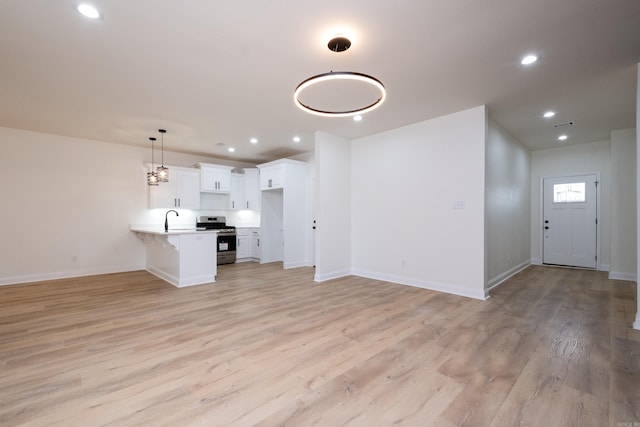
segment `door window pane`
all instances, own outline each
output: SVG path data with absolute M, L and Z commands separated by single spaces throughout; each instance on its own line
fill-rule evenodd
M 580 203 L 586 201 L 585 183 L 580 181 L 580 183 L 554 184 L 553 189 L 554 203 Z

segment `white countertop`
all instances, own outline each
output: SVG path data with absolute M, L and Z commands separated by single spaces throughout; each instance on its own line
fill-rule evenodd
M 131 227 L 130 230 L 136 232 L 158 235 L 170 235 L 193 234 L 206 234 L 217 233 L 219 230 L 198 230 L 195 228 L 170 228 L 166 232 L 163 227 Z

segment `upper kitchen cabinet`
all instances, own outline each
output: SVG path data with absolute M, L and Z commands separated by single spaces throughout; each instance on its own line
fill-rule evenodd
M 283 188 L 284 169 L 285 167 L 283 163 L 278 164 L 275 162 L 271 162 L 264 165 L 268 165 L 270 166 L 259 165 L 260 171 L 260 189 L 263 190 L 279 189 Z
M 161 182 L 156 186 L 149 186 L 149 208 L 167 208 L 200 209 L 200 172 L 198 169 L 169 166 L 169 182 Z
M 235 173 L 231 173 L 231 190 L 229 204 L 229 209 L 234 210 L 249 210 L 260 211 L 260 205 L 259 170 L 256 168 L 244 168 L 243 174 Z
M 245 174 L 233 173 L 231 175 L 231 191 L 229 199 L 229 209 L 234 210 L 239 210 L 246 209 L 246 205 Z
M 231 171 L 234 167 L 213 164 L 199 163 L 200 171 L 200 191 L 207 193 L 230 193 L 231 189 Z
M 245 184 L 245 189 L 246 209 L 257 211 L 261 210 L 260 209 L 260 204 L 261 200 L 260 187 L 259 179 L 260 179 L 259 169 L 255 168 L 244 168 Z

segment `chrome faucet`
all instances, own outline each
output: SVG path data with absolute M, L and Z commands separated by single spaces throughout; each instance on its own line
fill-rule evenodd
M 179 216 L 178 212 L 174 210 L 168 210 L 165 215 L 165 222 L 164 226 L 165 232 L 168 232 L 168 213 L 172 212 L 176 213 L 176 216 Z

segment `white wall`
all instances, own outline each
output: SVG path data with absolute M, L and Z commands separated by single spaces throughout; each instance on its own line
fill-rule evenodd
M 486 260 L 487 288 L 489 289 L 523 268 L 530 264 L 530 219 L 530 153 L 523 145 L 493 121 L 489 119 L 486 152 L 486 248 Z
M 627 129 L 625 130 L 618 130 L 611 133 L 611 223 L 611 266 L 609 278 L 636 281 L 636 196 L 636 129 Z
M 637 73 L 636 98 L 636 153 L 640 153 L 640 131 L 637 130 L 640 129 L 640 63 L 636 65 Z M 636 329 L 640 330 L 640 282 L 636 280 L 636 300 L 637 308 L 636 317 L 633 326 Z M 640 202 L 640 198 L 636 194 L 637 203 L 636 208 L 636 231 L 637 229 L 636 248 L 640 243 L 640 227 L 637 226 L 640 222 Z M 640 156 L 636 155 L 636 187 L 637 191 L 640 190 Z M 640 265 L 640 258 L 637 258 L 636 265 L 636 271 L 638 271 L 638 265 Z M 637 256 L 640 257 L 640 251 L 637 251 Z
M 482 106 L 353 141 L 351 154 L 352 266 L 354 274 L 484 299 L 485 268 L 484 253 L 484 205 L 486 108 Z M 455 201 L 464 204 L 464 209 L 454 209 Z M 321 165 L 319 175 L 325 170 Z
M 592 173 L 600 173 L 599 203 L 601 209 L 598 216 L 599 220 L 600 230 L 598 237 L 599 253 L 598 261 L 599 269 L 608 271 L 610 267 L 611 217 L 611 176 L 610 172 L 611 154 L 611 141 L 601 141 L 599 142 L 585 143 L 531 152 L 531 249 L 532 263 L 537 264 L 541 263 L 541 241 L 542 233 L 541 210 L 541 178 L 545 177 L 578 175 Z
M 315 280 L 320 281 L 351 274 L 351 180 L 350 176 L 351 164 L 351 150 L 350 141 L 321 132 L 315 132 L 315 155 L 317 166 L 315 196 L 316 240 L 316 265 Z
M 48 279 L 142 269 L 145 263 L 144 244 L 128 229 L 131 223 L 163 223 L 165 210 L 147 210 L 147 192 L 145 163 L 151 160 L 150 149 L 6 128 L 0 128 L 0 198 L 3 202 L 0 220 L 0 284 L 17 283 Z M 190 166 L 199 161 L 226 163 L 215 159 L 165 152 L 165 165 Z M 171 219 L 176 223 L 186 222 L 193 226 L 196 212 L 180 209 L 180 217 Z

